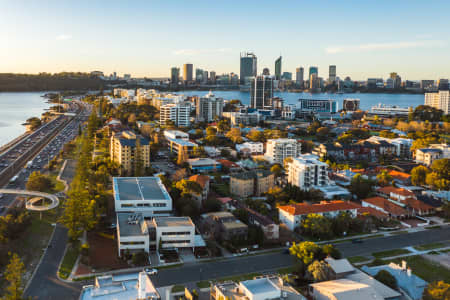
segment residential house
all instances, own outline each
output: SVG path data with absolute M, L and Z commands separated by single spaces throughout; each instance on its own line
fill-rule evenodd
M 382 197 L 376 196 L 378 197 L 365 198 L 367 199 L 362 200 L 362 206 L 365 207 L 370 207 L 380 211 L 388 215 L 393 218 L 404 218 L 408 216 L 409 216 L 409 214 L 407 210 L 401 206 L 394 203 Z
M 270 189 L 274 187 L 274 174 L 267 170 L 254 170 L 240 173 L 230 174 L 230 192 L 235 195 L 245 198 L 251 196 L 259 196 L 266 192 Z
M 205 175 L 197 175 L 199 174 L 189 177 L 189 181 L 193 181 L 197 183 L 202 188 L 202 192 L 198 194 L 193 195 L 199 207 L 201 207 L 201 204 L 207 199 L 209 191 L 210 179 L 210 177 Z
M 265 238 L 269 240 L 279 239 L 279 225 L 275 223 L 272 219 L 257 212 L 247 207 L 243 208 L 248 212 L 248 222 L 249 224 L 257 226 L 261 228 L 264 233 Z
M 237 239 L 247 239 L 248 231 L 248 226 L 237 219 L 232 213 L 228 212 L 212 212 L 201 215 L 202 228 L 204 235 L 212 237 L 216 239 L 229 240 L 236 238 Z

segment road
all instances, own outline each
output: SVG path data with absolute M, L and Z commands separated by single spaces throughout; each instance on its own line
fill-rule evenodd
M 39 267 L 34 275 L 33 279 L 25 292 L 25 297 L 32 297 L 32 299 L 63 299 L 65 300 L 78 299 L 81 289 L 81 284 L 73 283 L 67 283 L 59 280 L 56 276 L 60 262 L 63 257 L 64 252 L 68 238 L 66 229 L 60 225 L 57 225 L 50 244 L 52 248 L 48 248 Z

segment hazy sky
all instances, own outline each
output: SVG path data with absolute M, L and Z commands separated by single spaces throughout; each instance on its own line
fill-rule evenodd
M 0 0 L 0 72 L 24 72 L 29 73 L 46 72 L 102 70 L 107 74 L 115 71 L 120 74 L 129 73 L 137 77 L 168 77 L 172 66 L 182 67 L 182 63 L 191 62 L 196 67 L 214 71 L 218 74 L 229 72 L 239 72 L 239 52 L 251 50 L 258 56 L 258 74 L 267 66 L 273 74 L 275 58 L 281 54 L 283 58 L 283 71 L 295 72 L 295 67 L 319 66 L 319 76 L 328 77 L 328 65 L 335 63 L 339 77 L 351 76 L 355 80 L 371 77 L 387 77 L 389 72 L 397 71 L 404 80 L 450 78 L 450 0 L 392 0 L 290 1 L 276 0 L 204 1 L 200 0 L 182 1 L 171 0 L 159 1 L 102 1 L 98 0 L 76 1 Z

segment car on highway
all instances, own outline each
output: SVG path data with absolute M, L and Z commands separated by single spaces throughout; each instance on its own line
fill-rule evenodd
M 153 268 L 145 268 L 144 271 L 145 271 L 147 275 L 157 275 L 158 271 L 157 269 Z
M 354 244 L 358 244 L 363 243 L 363 240 L 361 239 L 353 239 L 350 241 Z

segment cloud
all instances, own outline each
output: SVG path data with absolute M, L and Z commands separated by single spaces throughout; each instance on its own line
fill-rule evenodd
M 72 39 L 72 36 L 67 34 L 61 34 L 56 37 L 57 40 L 62 40 L 60 41 L 64 40 L 68 40 Z
M 358 52 L 380 50 L 405 49 L 416 48 L 421 48 L 441 46 L 445 45 L 445 42 L 440 40 L 424 40 L 420 41 L 407 41 L 403 42 L 383 43 L 372 43 L 356 45 L 340 46 L 334 46 L 328 47 L 324 50 L 329 54 L 333 54 L 345 52 Z
M 173 56 L 174 55 L 181 56 L 192 56 L 202 54 L 212 54 L 221 53 L 230 52 L 233 50 L 229 48 L 219 48 L 217 49 L 180 49 L 172 51 Z

